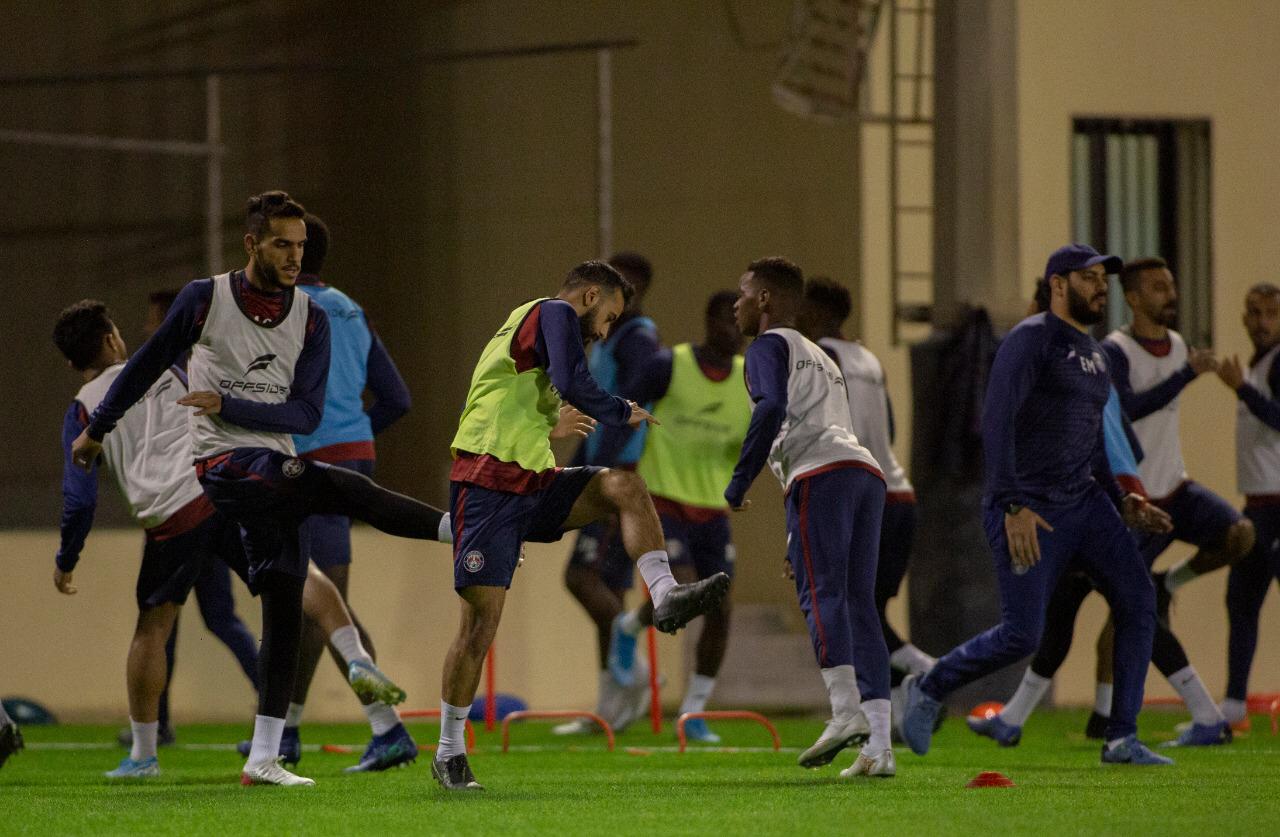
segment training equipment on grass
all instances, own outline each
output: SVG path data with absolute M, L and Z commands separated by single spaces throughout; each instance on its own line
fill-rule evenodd
M 601 727 L 607 737 L 607 750 L 612 752 L 615 747 L 615 740 L 614 733 L 610 725 L 605 720 L 595 713 L 584 711 L 563 710 L 551 711 L 529 711 L 511 712 L 503 721 L 501 726 L 502 736 L 502 753 L 508 752 L 510 726 L 513 721 L 532 719 L 571 719 L 578 718 L 591 720 Z
M 976 705 L 969 711 L 969 716 L 984 719 L 989 719 L 998 714 L 1003 710 L 1004 704 L 997 701 L 988 701 Z
M 677 737 L 679 745 L 679 753 L 685 753 L 687 746 L 687 739 L 685 731 L 686 722 L 693 719 L 751 720 L 763 726 L 769 731 L 772 738 L 774 752 L 779 751 L 781 747 L 781 741 L 776 729 L 770 721 L 762 715 L 751 711 L 733 710 L 725 711 L 716 711 L 691 712 L 680 715 L 676 722 Z
M 978 774 L 966 784 L 965 788 L 1006 788 L 1015 787 L 1014 782 L 1003 774 L 996 771 L 983 771 Z

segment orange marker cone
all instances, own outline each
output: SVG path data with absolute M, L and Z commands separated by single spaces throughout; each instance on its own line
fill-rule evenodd
M 984 719 L 989 719 L 998 714 L 1004 707 L 1003 703 L 996 701 L 989 701 L 974 706 L 970 711 L 969 716 Z
M 966 784 L 966 788 L 1004 788 L 1013 787 L 1016 785 L 1011 780 L 1000 772 L 992 771 L 985 771 L 980 773 L 972 779 Z

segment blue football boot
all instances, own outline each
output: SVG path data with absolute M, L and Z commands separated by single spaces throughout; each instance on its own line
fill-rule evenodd
M 612 622 L 610 643 L 607 659 L 608 669 L 614 680 L 624 688 L 632 686 L 635 681 L 635 655 L 638 638 L 622 631 L 620 625 L 625 614 L 619 614 Z
M 693 718 L 685 722 L 684 729 L 687 740 L 707 744 L 721 744 L 721 737 L 709 729 L 704 718 Z
M 155 777 L 161 775 L 156 756 L 136 761 L 129 757 L 125 757 L 117 768 L 104 774 L 108 779 L 142 779 Z
M 966 720 L 970 729 L 979 735 L 993 739 L 1002 747 L 1014 747 L 1020 743 L 1022 728 L 1008 723 L 997 714 L 988 717 L 967 716 Z
M 1115 749 L 1109 748 L 1105 743 L 1102 747 L 1101 761 L 1106 764 L 1128 764 L 1144 766 L 1165 765 L 1174 764 L 1173 760 L 1155 753 L 1137 739 L 1137 735 L 1129 735 Z
M 1167 746 L 1185 747 L 1190 746 L 1210 746 L 1228 744 L 1233 740 L 1233 733 L 1229 724 L 1224 720 L 1215 724 L 1205 725 L 1194 723 L 1182 731 L 1175 741 L 1169 742 Z
M 418 755 L 418 749 L 415 742 L 401 723 L 387 732 L 373 737 L 367 747 L 358 764 L 344 769 L 344 773 L 375 772 L 383 771 L 396 766 L 412 763 Z
M 943 708 L 941 703 L 924 693 L 919 686 L 919 676 L 909 675 L 904 679 L 903 686 L 906 691 L 906 698 L 903 718 L 901 724 L 901 732 L 903 739 L 915 754 L 921 755 L 927 754 L 940 712 Z

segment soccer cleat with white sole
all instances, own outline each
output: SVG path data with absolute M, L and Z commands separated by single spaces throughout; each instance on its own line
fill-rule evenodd
M 139 779 L 152 778 L 160 775 L 160 771 L 157 758 L 153 756 L 145 759 L 137 760 L 127 757 L 122 760 L 117 768 L 104 774 L 108 779 Z
M 596 722 L 583 718 L 556 725 L 552 727 L 551 731 L 553 735 L 562 736 L 575 736 L 595 734 L 603 731 Z
M 242 769 L 241 780 L 241 786 L 264 785 L 272 785 L 296 787 L 315 786 L 314 780 L 296 775 L 285 769 L 278 758 L 269 762 L 260 763 L 255 765 L 247 765 Z
M 1102 745 L 1101 762 L 1108 764 L 1129 764 L 1143 766 L 1172 765 L 1174 760 L 1155 753 L 1137 739 L 1136 735 L 1130 735 L 1121 741 L 1115 748 L 1111 748 L 1106 744 Z
M 465 754 L 459 754 L 442 761 L 438 759 L 432 759 L 432 774 L 444 789 L 458 791 L 484 791 L 484 786 L 477 782 Z
M 858 711 L 848 721 L 829 720 L 817 741 L 798 756 L 798 765 L 807 768 L 817 768 L 829 764 L 839 752 L 848 747 L 864 744 L 870 736 L 870 726 L 863 711 Z
M 677 584 L 674 588 L 670 589 L 660 605 L 656 605 L 653 614 L 653 624 L 661 632 L 674 634 L 691 620 L 715 609 L 728 591 L 731 581 L 726 573 L 719 572 L 707 578 L 690 584 Z
M 852 765 L 839 773 L 842 778 L 848 778 L 862 776 L 877 778 L 890 778 L 896 776 L 896 762 L 892 748 L 887 748 L 872 757 L 860 752 Z
M 374 701 L 393 706 L 402 703 L 406 698 L 406 692 L 394 683 L 374 664 L 354 659 L 348 666 L 348 681 L 356 695 L 363 701 Z

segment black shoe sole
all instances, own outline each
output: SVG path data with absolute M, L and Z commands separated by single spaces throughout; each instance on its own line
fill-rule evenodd
M 726 594 L 730 585 L 730 580 L 726 573 L 720 572 L 709 578 L 698 595 L 685 602 L 679 612 L 659 616 L 656 609 L 654 615 L 654 625 L 659 631 L 673 635 L 695 618 L 704 614 L 719 604 Z

